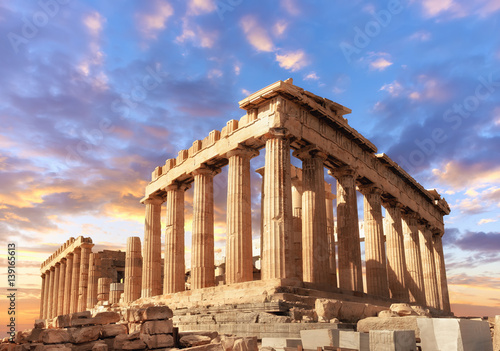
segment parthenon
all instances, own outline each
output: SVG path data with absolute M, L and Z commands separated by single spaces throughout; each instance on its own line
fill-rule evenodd
M 297 86 L 290 80 L 277 82 L 250 95 L 238 104 L 246 113 L 240 120 L 231 119 L 221 131 L 214 130 L 155 169 L 141 201 L 145 206 L 145 225 L 142 251 L 140 238 L 128 238 L 127 245 L 122 303 L 165 297 L 182 299 L 186 295 L 185 230 L 185 191 L 194 186 L 190 291 L 206 291 L 217 296 L 214 255 L 214 176 L 228 165 L 226 230 L 225 289 L 237 291 L 258 283 L 253 280 L 251 188 L 251 159 L 265 151 L 265 166 L 257 171 L 262 176 L 261 207 L 261 284 L 268 282 L 298 294 L 305 289 L 327 296 L 352 301 L 367 301 L 375 305 L 386 306 L 393 302 L 405 302 L 427 307 L 436 313 L 450 314 L 450 308 L 442 241 L 444 230 L 443 216 L 451 213 L 448 204 L 435 190 L 426 190 L 387 155 L 377 153 L 377 148 L 348 124 L 346 116 L 350 109 L 332 101 L 315 95 Z M 90 268 L 92 240 L 81 237 L 68 241 L 42 265 L 42 301 L 40 312 L 42 318 L 90 309 L 98 302 L 96 281 Z M 363 216 L 365 281 L 364 285 L 358 213 L 357 191 L 363 195 Z M 162 263 L 161 230 L 162 211 L 166 225 Z M 292 156 L 302 161 L 300 169 L 292 165 Z M 92 284 L 92 297 L 88 296 Z

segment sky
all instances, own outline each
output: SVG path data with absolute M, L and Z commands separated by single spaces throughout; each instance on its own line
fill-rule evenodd
M 6 249 L 9 242 L 17 245 L 16 277 L 17 281 L 16 322 L 19 330 L 30 326 L 38 314 L 40 290 L 40 264 L 70 237 L 90 236 L 96 244 L 94 251 L 125 248 L 127 236 L 143 236 L 144 206 L 139 202 L 154 169 L 212 131 L 244 115 L 237 103 L 248 95 L 276 81 L 292 77 L 296 85 L 353 109 L 348 123 L 411 174 L 425 188 L 438 190 L 450 204 L 451 214 L 445 217 L 446 232 L 443 238 L 452 310 L 458 315 L 500 315 L 500 20 L 500 0 L 347 1 L 281 0 L 268 1 L 224 0 L 79 1 L 75 0 L 0 1 L 0 242 L 1 332 L 4 337 L 8 305 L 4 295 L 7 284 Z M 217 255 L 224 255 L 227 166 L 215 179 L 215 235 Z M 260 177 L 252 171 L 253 234 L 258 243 L 260 208 Z M 186 256 L 189 261 L 193 188 L 186 192 Z M 263 151 L 252 162 L 252 170 L 264 165 Z

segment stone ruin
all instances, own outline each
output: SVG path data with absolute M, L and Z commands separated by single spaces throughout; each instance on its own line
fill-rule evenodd
M 128 238 L 125 256 L 91 252 L 93 244 L 90 238 L 71 239 L 42 264 L 41 323 L 48 328 L 71 328 L 79 313 L 90 313 L 99 321 L 99 314 L 114 311 L 120 315 L 119 320 L 128 329 L 121 338 L 127 341 L 142 340 L 135 349 L 169 348 L 173 346 L 171 340 L 149 348 L 141 327 L 131 325 L 134 311 L 167 304 L 174 311 L 169 318 L 179 331 L 197 330 L 201 333 L 229 334 L 262 339 L 272 337 L 296 338 L 306 330 L 322 329 L 353 330 L 357 321 L 380 314 L 392 318 L 391 305 L 403 303 L 413 316 L 451 316 L 442 240 L 444 232 L 443 216 L 450 213 L 449 206 L 436 190 L 426 190 L 405 171 L 385 154 L 377 154 L 377 148 L 349 125 L 345 116 L 351 109 L 297 87 L 290 80 L 277 82 L 249 96 L 238 104 L 247 112 L 240 120 L 230 120 L 221 131 L 215 130 L 154 170 L 141 202 L 145 205 L 145 227 L 142 250 L 140 237 Z M 226 164 L 228 168 L 227 197 L 227 237 L 224 279 L 216 279 L 214 256 L 214 178 Z M 252 251 L 252 228 L 250 162 L 265 147 L 265 166 L 256 171 L 262 176 L 261 205 L 261 273 L 256 275 Z M 189 272 L 190 284 L 186 284 L 184 233 L 184 193 L 194 184 L 191 268 Z M 358 217 L 357 190 L 363 195 L 366 288 L 364 288 Z M 166 213 L 166 233 L 163 263 L 161 257 L 161 213 Z M 370 339 L 396 340 L 398 333 L 370 335 Z M 325 169 L 336 179 L 336 196 L 324 176 Z M 239 343 L 241 350 L 253 351 L 253 338 Z M 107 256 L 113 256 L 125 264 L 101 265 Z M 291 165 L 291 153 L 303 162 L 301 169 Z M 107 349 L 119 349 L 124 345 L 107 340 Z M 167 328 L 166 336 L 177 332 Z M 105 327 L 101 326 L 97 334 L 101 336 Z

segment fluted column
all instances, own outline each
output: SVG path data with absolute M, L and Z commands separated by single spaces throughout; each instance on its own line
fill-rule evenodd
M 63 309 L 64 305 L 64 291 L 65 285 L 66 263 L 66 259 L 64 258 L 60 261 L 59 282 L 57 296 L 57 315 L 63 315 L 64 313 Z
M 162 198 L 153 197 L 145 200 L 146 209 L 144 239 L 142 277 L 142 287 L 141 298 L 160 295 L 162 293 L 161 288 L 161 206 L 163 202 Z
M 323 163 L 326 158 L 325 154 L 315 151 L 310 151 L 306 150 L 299 150 L 293 154 L 302 160 L 302 183 L 303 187 L 302 200 L 302 245 L 303 281 L 321 284 L 326 284 L 330 283 L 329 259 L 328 246 L 325 193 L 324 176 L 324 168 Z
M 440 302 L 441 309 L 447 312 L 451 312 L 449 297 L 447 279 L 445 265 L 444 254 L 443 250 L 442 237 L 440 233 L 437 233 L 434 237 L 434 256 L 436 264 L 437 280 Z
M 51 272 L 52 271 L 48 270 L 45 273 L 46 277 L 45 282 L 45 294 L 43 300 L 43 317 L 41 318 L 46 319 L 50 317 L 48 317 L 49 309 L 49 300 L 52 293 L 50 289 L 50 280 Z
M 252 239 L 251 196 L 250 169 L 250 159 L 259 153 L 255 150 L 243 148 L 239 148 L 226 153 L 229 160 L 227 195 L 227 227 L 226 262 L 226 284 L 229 284 L 253 280 Z
M 382 190 L 376 186 L 371 185 L 366 187 L 361 187 L 361 191 L 364 196 L 364 223 L 365 245 L 366 274 L 367 290 L 368 294 L 385 297 L 389 297 L 389 293 L 387 277 L 386 260 L 383 226 L 382 208 L 381 199 Z
M 185 254 L 184 207 L 185 191 L 189 186 L 185 184 L 180 184 L 176 183 L 169 186 L 165 189 L 167 193 L 166 200 L 166 220 L 165 243 L 165 254 L 163 294 L 173 293 L 185 290 Z
M 194 191 L 193 210 L 194 214 L 192 234 L 192 263 L 191 280 L 192 290 L 197 289 L 214 286 L 215 282 L 214 245 L 214 220 L 213 197 L 213 179 L 215 171 L 207 167 L 203 167 L 193 172 L 194 176 Z
M 124 302 L 129 303 L 138 299 L 141 297 L 142 271 L 142 265 L 141 242 L 139 237 L 127 237 L 126 261 L 125 263 L 124 296 Z
M 278 278 L 292 278 L 295 274 L 293 264 L 293 218 L 292 207 L 290 153 L 290 142 L 286 135 L 286 131 L 282 129 L 274 129 L 268 136 L 266 143 L 264 187 L 264 223 L 262 269 L 262 280 Z
M 58 309 L 59 284 L 60 270 L 60 264 L 58 261 L 55 265 L 54 276 L 54 278 L 53 295 L 51 296 L 52 300 L 52 307 L 51 316 L 55 318 L 58 314 L 57 315 Z
M 430 228 L 426 225 L 422 224 L 418 226 L 421 253 L 424 284 L 426 301 L 428 306 L 440 309 L 438 290 L 436 272 L 436 268 L 434 256 L 434 245 Z
M 293 265 L 294 263 L 296 277 L 302 281 L 303 280 L 302 261 L 302 183 L 297 176 L 292 179 L 292 201 L 293 223 L 293 259 L 294 257 Z
M 358 220 L 358 214 L 355 181 L 355 174 L 354 170 L 347 167 L 343 167 L 334 170 L 331 172 L 337 180 L 337 224 L 338 246 L 339 288 L 354 291 L 363 292 L 362 268 L 360 244 Z
M 101 276 L 101 261 L 99 253 L 91 253 L 89 257 L 89 269 L 88 282 L 87 305 L 87 309 L 91 309 L 97 304 L 97 300 L 98 280 Z
M 54 291 L 55 270 L 55 269 L 54 265 L 50 268 L 49 279 L 49 293 L 47 296 L 47 305 L 46 318 L 52 318 L 54 317 L 53 312 L 53 307 L 54 299 L 53 297 L 55 296 Z
M 41 286 L 40 308 L 39 318 L 41 319 L 43 318 L 44 300 L 46 292 L 45 289 L 45 284 L 47 280 L 46 280 L 47 278 L 45 273 L 42 273 L 41 276 L 42 281 Z
M 265 186 L 264 175 L 265 174 L 264 167 L 262 167 L 258 169 L 257 168 L 256 172 L 261 175 L 262 179 L 261 188 L 261 194 L 260 215 L 260 254 L 261 264 L 262 262 L 263 251 L 264 223 L 264 199 L 265 195 L 264 186 Z
M 88 243 L 83 243 L 81 247 L 80 276 L 79 292 L 78 305 L 78 311 L 85 311 L 87 304 L 88 283 L 89 265 L 89 259 L 91 251 L 93 245 Z
M 386 211 L 385 226 L 384 230 L 386 237 L 387 265 L 387 273 L 390 293 L 392 298 L 405 302 L 409 301 L 408 287 L 405 284 L 406 264 L 405 259 L 404 240 L 402 224 L 402 218 L 401 214 L 402 208 L 401 204 L 394 201 L 385 204 Z
M 81 248 L 77 247 L 73 252 L 73 264 L 72 275 L 71 294 L 70 313 L 78 312 L 78 299 L 79 295 L 80 275 Z
M 335 223 L 333 201 L 336 197 L 330 191 L 326 192 L 325 198 L 325 202 L 327 223 L 328 251 L 329 257 L 329 262 L 330 282 L 333 287 L 338 287 L 337 278 L 336 251 L 335 234 Z M 329 186 L 331 190 L 331 185 L 329 185 Z
M 98 294 L 97 296 L 98 302 L 102 302 L 109 301 L 110 287 L 112 280 L 113 279 L 106 277 L 103 278 L 99 278 L 98 281 Z
M 64 291 L 63 314 L 69 314 L 70 312 L 71 299 L 72 291 L 71 293 L 72 282 L 73 260 L 73 254 L 69 254 L 66 258 L 66 265 L 65 278 Z
M 405 277 L 405 283 L 409 292 L 410 302 L 415 302 L 421 305 L 426 305 L 425 292 L 422 269 L 422 264 L 420 252 L 420 243 L 418 231 L 416 214 L 412 213 L 403 214 L 403 229 L 405 253 L 405 258 L 407 270 L 407 274 Z

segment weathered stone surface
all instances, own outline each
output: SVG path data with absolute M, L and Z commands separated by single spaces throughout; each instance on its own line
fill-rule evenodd
M 319 320 L 320 319 L 325 321 L 329 321 L 334 318 L 338 317 L 341 305 L 340 301 L 335 300 L 323 299 L 317 299 L 315 302 L 315 310 Z
M 494 327 L 493 346 L 494 351 L 500 351 L 500 315 L 496 315 L 494 321 L 495 325 Z
M 140 340 L 141 340 L 147 344 L 148 349 L 164 348 L 169 347 L 173 347 L 174 345 L 173 335 L 159 334 L 153 335 L 145 334 L 140 334 Z
M 292 319 L 288 316 L 280 316 L 265 312 L 261 312 L 260 314 L 259 312 L 258 322 L 261 323 L 267 324 L 278 323 L 290 323 Z
M 378 315 L 379 318 L 384 318 L 399 317 L 399 316 L 396 312 L 389 310 L 385 310 L 378 313 Z
M 417 320 L 421 319 L 425 319 L 427 317 L 413 316 L 404 316 L 406 317 L 389 318 L 385 318 L 371 317 L 360 320 L 357 324 L 357 330 L 360 332 L 368 332 L 372 330 L 411 330 L 415 331 L 416 338 L 420 338 L 420 332 L 419 328 L 417 324 Z
M 236 339 L 233 346 L 233 351 L 248 351 L 247 348 L 246 344 L 244 343 L 243 339 Z
M 30 334 L 28 335 L 27 336 L 26 340 L 31 343 L 36 343 L 42 340 L 40 338 L 43 331 L 44 330 L 39 328 L 35 328 L 33 329 L 32 329 Z
M 352 331 L 347 331 L 339 330 L 339 347 L 343 348 L 359 350 L 360 351 L 370 351 L 369 337 L 369 333 L 363 333 Z
M 58 328 L 66 328 L 71 326 L 71 315 L 65 314 L 67 315 L 60 315 L 56 317 L 55 318 L 55 327 Z
M 16 332 L 15 339 L 14 339 L 17 344 L 26 343 L 28 342 L 27 338 L 31 333 L 32 330 L 30 329 L 26 329 L 28 330 L 20 331 Z
M 128 327 L 129 333 L 134 333 L 132 332 L 140 331 L 141 329 L 142 324 L 140 323 L 128 323 Z
M 374 330 L 369 332 L 370 351 L 416 351 L 416 342 L 415 335 L 414 331 L 398 331 L 378 330 Z
M 46 320 L 44 319 L 36 319 L 34 323 L 34 327 L 37 328 L 46 328 Z
M 206 344 L 208 345 L 194 346 L 196 347 L 186 348 L 182 350 L 189 351 L 225 351 L 225 350 L 221 344 Z
M 104 312 L 101 312 L 96 314 L 94 317 L 95 324 L 106 324 L 115 323 L 120 321 L 120 315 L 115 312 L 108 311 Z
M 142 324 L 141 329 L 141 333 L 153 335 L 151 334 L 167 334 L 172 333 L 173 329 L 173 322 L 170 320 L 154 320 L 152 321 L 147 321 Z
M 236 312 L 229 312 L 227 313 L 223 313 L 215 315 L 215 321 L 218 323 L 256 323 L 259 315 L 259 313 L 253 312 L 248 313 Z M 195 316 L 181 316 L 184 317 L 197 317 Z
M 69 328 L 68 331 L 70 335 L 70 342 L 78 344 L 93 341 L 98 339 L 101 331 L 102 326 L 88 326 L 90 327 L 74 328 Z
M 214 331 L 181 331 L 183 332 L 179 332 L 179 337 L 181 338 L 188 335 L 200 335 L 210 337 L 211 341 L 212 340 L 218 337 L 218 332 Z
M 92 348 L 92 351 L 108 351 L 108 345 L 104 342 L 98 342 L 94 344 Z
M 83 326 L 94 325 L 96 324 L 96 320 L 93 318 L 80 318 L 76 319 L 71 319 L 71 326 L 74 327 L 79 327 Z
M 425 308 L 421 306 L 411 306 L 412 310 L 416 312 L 415 313 L 419 316 L 422 316 L 431 317 L 431 315 L 429 309 Z
M 78 312 L 72 313 L 70 314 L 71 320 L 80 319 L 89 318 L 93 317 L 92 316 L 90 311 L 81 311 L 83 312 Z
M 123 350 L 142 350 L 147 348 L 147 347 L 146 343 L 142 340 L 138 339 L 134 340 L 127 340 L 123 342 L 122 347 Z
M 365 304 L 361 303 L 342 303 L 338 315 L 338 319 L 344 322 L 354 322 L 358 320 L 359 320 L 360 316 L 363 316 L 365 311 Z
M 44 344 L 55 344 L 66 343 L 70 341 L 70 336 L 66 329 L 47 329 L 42 332 L 40 336 L 41 339 Z
M 105 338 L 112 337 L 122 334 L 126 334 L 128 329 L 126 325 L 122 324 L 110 324 L 108 325 L 103 325 L 101 331 L 101 337 Z
M 396 304 L 392 304 L 390 307 L 390 311 L 392 311 L 396 313 L 400 316 L 407 316 L 414 315 L 418 315 L 410 305 L 405 303 L 398 303 Z
M 210 343 L 212 339 L 208 336 L 200 335 L 185 335 L 180 338 L 180 346 L 184 348 L 189 347 L 198 346 L 208 344 Z
M 301 330 L 300 332 L 302 343 L 304 349 L 310 349 L 315 350 L 319 347 L 323 348 L 325 346 L 339 347 L 339 330 L 335 329 L 319 329 L 317 330 Z

